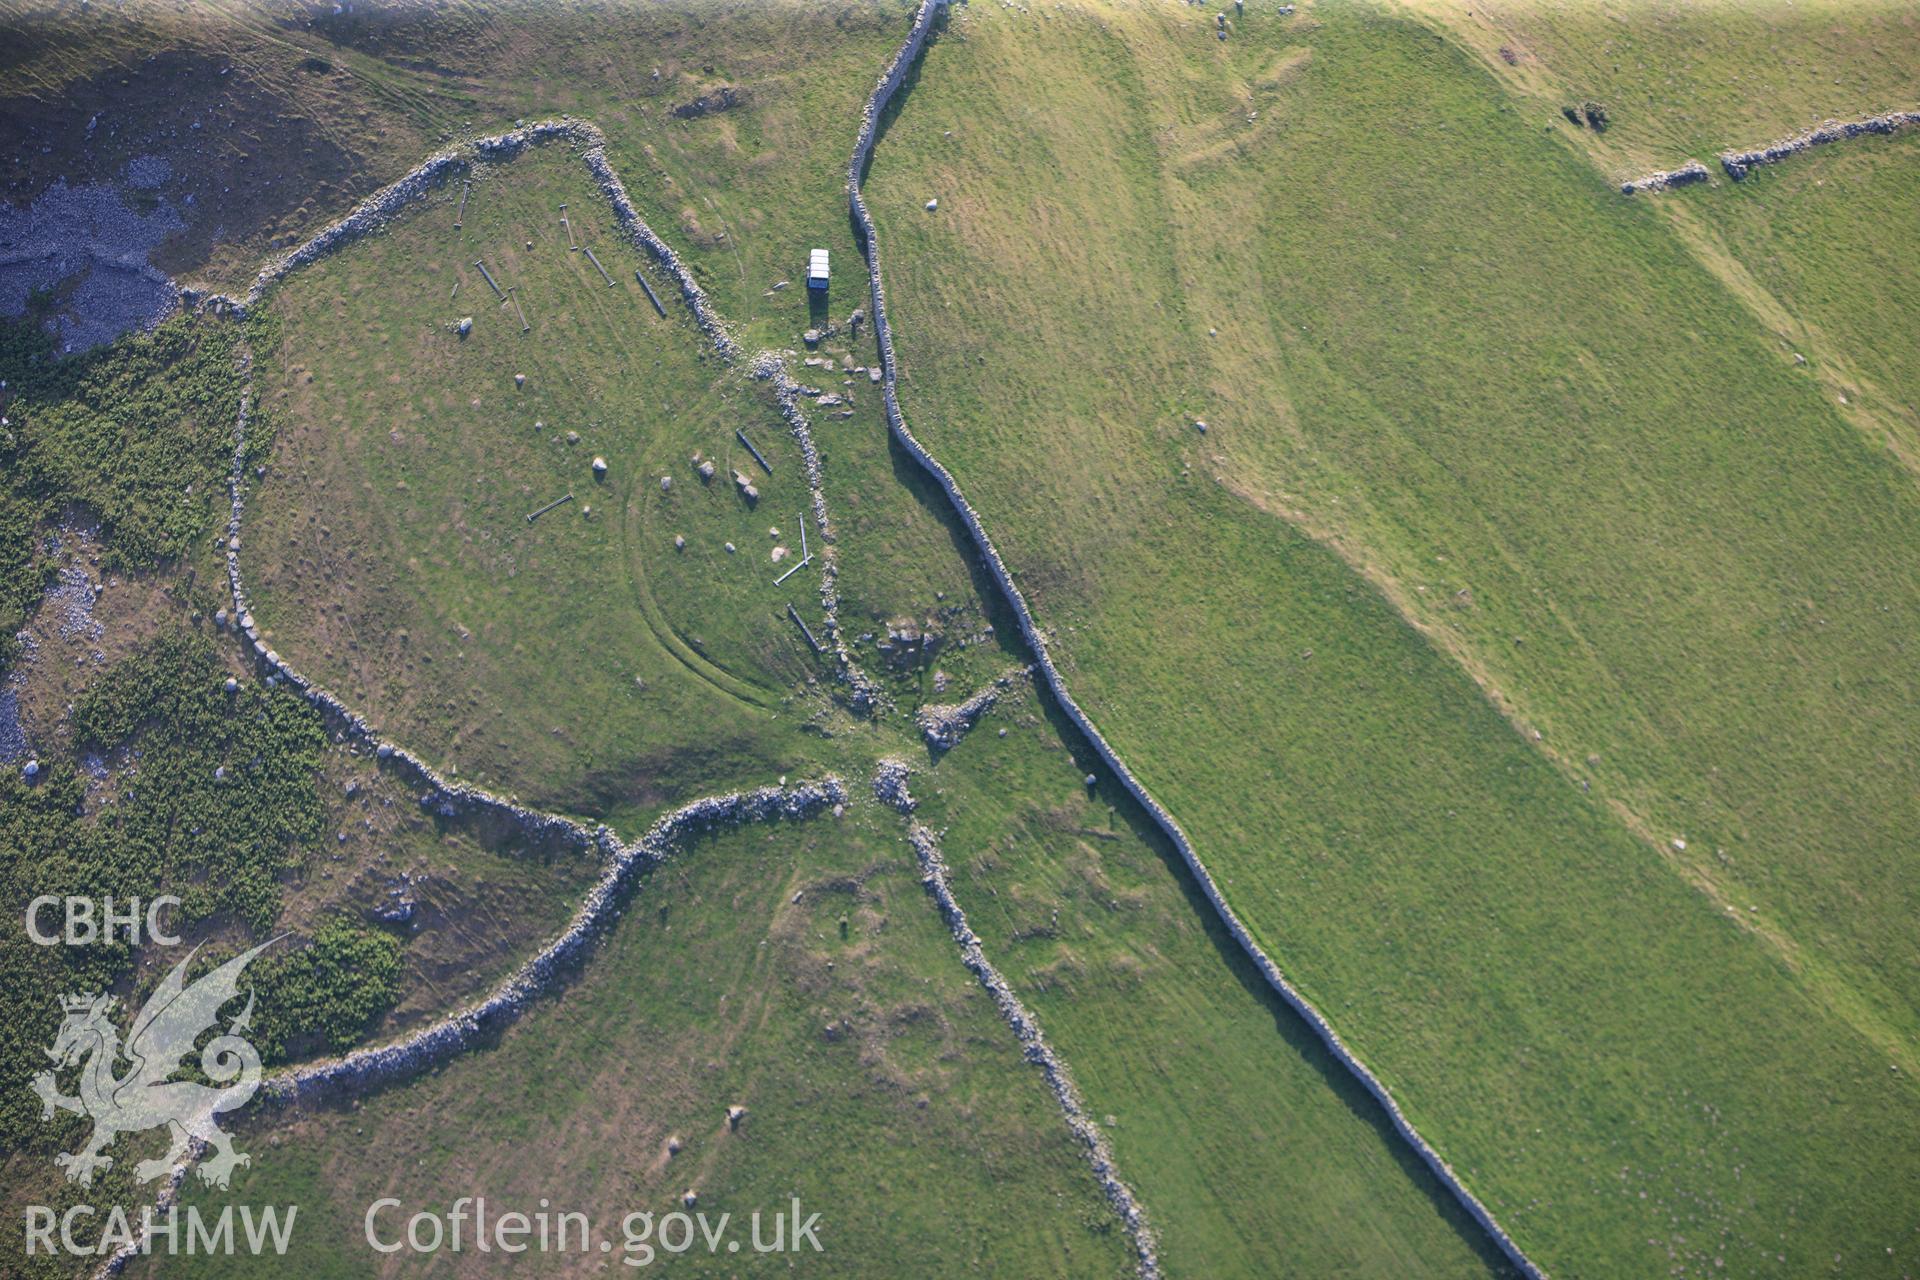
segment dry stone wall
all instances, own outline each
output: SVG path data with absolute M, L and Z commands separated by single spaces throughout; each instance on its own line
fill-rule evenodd
M 1381 1106 L 1394 1128 L 1477 1223 L 1484 1229 L 1517 1269 L 1531 1278 L 1544 1275 L 1434 1148 L 1417 1131 L 1380 1080 L 1352 1052 L 1318 1009 L 1286 978 L 1229 906 L 1217 884 L 1170 813 L 1147 791 L 1071 696 L 1024 598 L 977 513 L 966 500 L 950 472 L 915 439 L 899 409 L 897 394 L 897 362 L 886 303 L 879 237 L 861 189 L 880 118 L 927 39 L 944 0 L 923 0 L 907 39 L 880 78 L 864 110 L 849 169 L 848 193 L 853 223 L 868 265 L 874 330 L 881 354 L 885 405 L 889 426 L 897 440 L 946 493 L 1010 606 L 1050 691 L 1112 773 L 1152 818 L 1173 845 L 1218 916 L 1273 990 L 1312 1027 L 1331 1053 Z
M 665 860 L 676 845 L 717 828 L 753 821 L 805 818 L 846 801 L 847 793 L 839 779 L 830 776 L 817 781 L 702 798 L 659 819 L 639 840 L 629 845 L 608 844 L 608 865 L 565 929 L 502 984 L 477 1003 L 395 1043 L 356 1050 L 342 1057 L 314 1062 L 268 1079 L 261 1092 L 272 1099 L 307 1101 L 337 1090 L 358 1091 L 406 1079 L 466 1049 L 479 1037 L 517 1018 L 530 1002 L 544 993 L 619 914 L 619 905 L 635 874 Z
M 1705 182 L 1709 179 L 1710 171 L 1698 161 L 1694 160 L 1674 170 L 1656 172 L 1641 178 L 1624 182 L 1621 187 L 1622 194 L 1634 194 L 1668 189 Z
M 1871 134 L 1890 134 L 1901 128 L 1920 124 L 1920 111 L 1899 111 L 1847 122 L 1829 120 L 1813 129 L 1754 150 L 1721 153 L 1720 161 L 1727 174 L 1737 181 L 1743 179 L 1752 168 L 1759 165 L 1775 163 L 1816 146 Z
M 1089 1114 L 1074 1082 L 1035 1019 L 987 957 L 951 887 L 950 876 L 935 835 L 926 827 L 915 823 L 908 835 L 921 869 L 923 883 L 936 902 L 969 971 L 973 973 L 1023 1046 L 1023 1056 L 1041 1070 L 1071 1130 L 1083 1145 L 1096 1178 L 1112 1208 L 1124 1223 L 1135 1251 L 1138 1274 L 1145 1280 L 1156 1280 L 1161 1274 L 1157 1258 L 1157 1243 L 1136 1195 L 1119 1176 L 1111 1146 Z
M 838 620 L 837 548 L 825 496 L 821 466 L 808 421 L 800 407 L 800 399 L 808 391 L 791 377 L 783 357 L 773 351 L 757 355 L 749 370 L 755 378 L 772 381 L 781 412 L 801 451 L 820 546 L 814 553 L 819 565 L 820 592 L 829 646 L 834 654 L 838 675 L 850 688 L 850 701 L 855 711 L 867 715 L 883 704 L 884 696 L 880 687 L 866 675 L 851 653 Z
M 1136 1196 L 1119 1176 L 1110 1144 L 1091 1118 L 1065 1066 L 1043 1034 L 1039 1023 L 991 962 L 952 891 L 950 874 L 936 835 L 923 824 L 911 824 L 907 837 L 921 869 L 923 884 L 935 900 L 966 965 L 987 992 L 1023 1047 L 1023 1056 L 1041 1070 L 1071 1130 L 1082 1143 L 1101 1189 L 1128 1232 L 1136 1254 L 1138 1274 L 1145 1280 L 1159 1280 L 1156 1241 Z M 908 788 L 911 767 L 897 758 L 881 760 L 872 779 L 873 794 L 883 804 L 909 816 L 917 806 Z

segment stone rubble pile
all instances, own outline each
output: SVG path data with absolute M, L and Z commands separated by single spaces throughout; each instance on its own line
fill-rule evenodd
M 923 705 L 916 714 L 916 723 L 929 747 L 937 753 L 948 751 L 971 730 L 981 716 L 995 705 L 1001 694 L 1012 686 L 1016 679 L 1032 676 L 1034 668 L 1029 666 L 1006 673 L 959 705 Z
M 908 780 L 912 771 L 911 766 L 896 758 L 887 758 L 879 761 L 872 779 L 873 794 L 879 802 L 904 814 L 910 814 L 917 805 L 908 790 Z
M 1711 172 L 1696 159 L 1675 170 L 1656 172 L 1641 178 L 1624 182 L 1621 187 L 1622 194 L 1631 194 L 1675 188 L 1707 181 Z
M 825 497 L 821 465 L 809 425 L 798 403 L 804 390 L 791 376 L 782 357 L 768 350 L 755 357 L 748 369 L 753 378 L 772 381 L 780 409 L 800 449 L 820 545 L 812 552 L 819 565 L 821 599 L 828 643 L 833 653 L 839 677 L 849 688 L 851 709 L 864 715 L 881 706 L 884 691 L 865 674 L 851 653 L 839 623 L 838 568 L 835 540 Z
M 1870 134 L 1890 134 L 1903 127 L 1920 124 L 1920 111 L 1898 111 L 1854 121 L 1843 122 L 1830 120 L 1811 130 L 1754 150 L 1722 153 L 1720 160 L 1724 170 L 1736 181 L 1743 179 L 1752 167 L 1776 162 L 1816 146 Z
M 52 289 L 71 278 L 79 277 L 49 319 L 62 350 L 84 350 L 136 328 L 151 328 L 172 311 L 180 296 L 175 282 L 148 261 L 149 254 L 184 224 L 171 207 L 162 202 L 151 213 L 141 214 L 110 184 L 71 186 L 61 179 L 26 206 L 0 202 L 0 314 L 22 316 L 35 289 Z
M 887 310 L 877 230 L 861 190 L 879 119 L 924 45 L 943 0 L 923 0 L 910 34 L 879 80 L 864 109 L 848 172 L 848 195 L 852 219 L 869 274 L 872 323 L 881 354 L 886 417 L 896 439 L 948 496 L 1013 613 L 1053 696 L 1101 758 L 1172 843 L 1221 920 L 1273 990 L 1306 1021 L 1341 1064 L 1383 1108 L 1394 1128 L 1522 1274 L 1537 1280 L 1542 1274 L 1437 1151 L 1417 1132 L 1381 1081 L 1351 1052 L 1326 1019 L 1281 972 L 1228 905 L 1217 884 L 1170 813 L 1139 782 L 1072 697 L 1051 656 L 1044 637 L 979 516 L 964 497 L 950 472 L 913 437 L 898 406 L 897 364 Z

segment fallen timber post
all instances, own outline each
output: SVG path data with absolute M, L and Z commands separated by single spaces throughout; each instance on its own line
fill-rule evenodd
M 774 585 L 781 585 L 791 576 L 810 563 L 811 556 L 805 556 L 776 579 Z
M 824 650 L 812 632 L 792 604 L 788 602 L 786 609 L 789 616 L 800 630 L 816 655 L 824 654 Z
M 665 308 L 640 269 L 636 267 L 635 272 L 636 279 L 645 292 L 650 302 L 662 318 L 666 317 L 667 313 Z
M 574 496 L 569 492 L 560 498 L 527 515 L 526 520 L 530 525 L 539 517 L 566 503 L 571 502 Z
M 573 230 L 569 219 L 566 213 L 567 205 L 563 203 L 559 205 L 560 213 L 560 219 L 566 228 L 569 238 L 569 245 L 570 251 L 580 248 L 575 241 Z
M 470 179 L 464 179 L 459 207 L 454 225 L 454 230 L 461 230 L 464 218 L 464 210 L 466 206 L 471 186 Z
M 523 334 L 530 331 L 530 326 L 518 301 L 514 291 L 509 291 L 509 297 L 512 302 L 520 321 Z
M 483 260 L 476 259 L 473 265 L 479 269 L 498 297 L 503 300 L 508 296 L 485 266 Z
M 736 428 L 736 436 L 768 474 L 772 474 L 771 466 L 760 453 L 741 429 Z
M 598 260 L 591 247 L 585 247 L 584 252 L 602 276 L 609 288 L 615 287 L 615 282 Z

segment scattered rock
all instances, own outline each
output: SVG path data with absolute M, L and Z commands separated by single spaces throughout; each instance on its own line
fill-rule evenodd
M 741 1122 L 747 1114 L 747 1109 L 744 1105 L 734 1104 L 727 1108 L 726 1117 L 730 1129 L 737 1130 Z
M 742 90 L 730 85 L 723 85 L 710 92 L 671 109 L 669 114 L 678 119 L 696 119 L 713 113 L 725 111 L 744 104 L 749 96 Z
M 928 212 L 936 211 L 939 203 L 937 198 L 928 199 L 924 207 Z
M 518 373 L 513 376 L 517 387 L 524 387 L 526 379 L 524 374 Z
M 578 432 L 570 430 L 566 435 L 567 444 L 577 444 L 580 439 Z
M 455 332 L 463 338 L 470 334 L 473 326 L 473 319 L 470 315 L 462 318 L 454 325 Z
M 684 550 L 686 543 L 684 536 L 676 534 L 674 538 L 674 545 L 676 550 Z
M 596 477 L 604 477 L 608 469 L 606 460 L 601 456 L 596 455 L 593 459 L 591 464 L 592 470 Z
M 803 341 L 809 349 L 816 348 L 821 340 L 822 335 L 818 329 L 808 329 L 803 334 Z

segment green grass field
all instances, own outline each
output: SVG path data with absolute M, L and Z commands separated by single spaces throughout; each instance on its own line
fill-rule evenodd
M 1740 266 L 1733 284 L 1783 341 L 1806 354 L 1833 404 L 1874 444 L 1884 445 L 1910 472 L 1920 476 L 1920 359 L 1906 335 L 1920 298 L 1920 283 L 1911 260 L 1894 247 L 1911 239 L 1916 222 L 1916 161 L 1920 159 L 1920 139 L 1910 134 L 1851 146 L 1828 147 L 1791 163 L 1758 169 L 1735 190 L 1696 193 L 1704 198 L 1675 203 L 1674 212 L 1709 231 L 1717 248 Z
M 619 1246 L 621 1217 L 637 1209 L 664 1216 L 693 1188 L 709 1218 L 731 1211 L 743 1240 L 751 1211 L 787 1207 L 792 1196 L 821 1215 L 819 1255 L 690 1254 L 670 1262 L 675 1273 L 953 1274 L 1115 1276 L 1129 1272 L 1128 1245 L 1036 1071 L 965 968 L 919 881 L 897 816 L 862 800 L 844 818 L 750 827 L 694 843 L 645 879 L 623 920 L 561 1003 L 543 1004 L 486 1048 L 421 1081 L 344 1109 L 311 1111 L 275 1134 L 249 1135 L 261 1156 L 236 1179 L 234 1196 L 250 1203 L 299 1203 L 296 1265 L 308 1276 L 516 1274 L 537 1260 L 540 1275 L 596 1272 L 606 1257 L 373 1256 L 362 1240 L 365 1207 L 383 1194 L 443 1210 L 461 1195 L 579 1209 Z M 176 1259 L 150 1273 L 199 1277 L 229 1274 L 216 1263 Z M 734 1104 L 750 1110 L 733 1132 L 725 1113 Z M 226 1198 L 194 1192 L 193 1202 L 215 1206 Z
M 1090 1112 L 1104 1123 L 1120 1166 L 1151 1213 L 1167 1275 L 1201 1276 L 1505 1274 L 1503 1258 L 1389 1129 L 1379 1111 L 1292 1011 L 1279 1002 L 1216 920 L 1175 856 L 1125 794 L 1083 787 L 1092 754 L 1063 736 L 1065 719 L 1023 685 L 997 703 L 971 735 L 914 784 L 920 819 L 941 832 L 957 893 L 975 931 L 1074 1072 Z
M 1764 0 L 1754 3 L 1643 0 L 1607 7 L 1566 0 L 1410 0 L 1406 7 L 1471 51 L 1512 90 L 1528 121 L 1580 141 L 1615 181 L 1698 158 L 1710 164 L 1721 150 L 1752 148 L 1799 132 L 1829 118 L 1852 119 L 1920 104 L 1920 20 L 1909 7 L 1883 0 Z M 1560 109 L 1590 102 L 1604 106 L 1609 124 L 1602 134 L 1568 125 Z
M 866 188 L 882 233 L 905 413 L 985 518 L 1077 699 L 1187 831 L 1237 913 L 1524 1250 L 1552 1275 L 1904 1276 L 1920 1266 L 1920 950 L 1914 831 L 1920 828 L 1920 413 L 1915 136 L 1862 140 L 1684 191 L 1623 198 L 1619 178 L 1920 100 L 1920 21 L 1884 0 L 1727 5 L 1321 1 L 1295 14 L 1181 5 L 955 5 L 888 124 Z M 378 1195 L 441 1211 L 458 1195 L 585 1210 L 615 1243 L 626 1211 L 747 1214 L 800 1200 L 824 1216 L 815 1274 L 1130 1275 L 1132 1251 L 1051 1096 L 951 943 L 893 815 L 866 798 L 874 760 L 904 754 L 974 929 L 1065 1062 L 1155 1229 L 1168 1276 L 1502 1275 L 1504 1260 L 1232 943 L 1174 854 L 1044 699 L 1022 684 L 948 755 L 929 755 L 909 721 L 917 705 L 958 702 L 1028 656 L 944 497 L 886 434 L 870 336 L 798 337 L 869 302 L 841 190 L 860 103 L 907 29 L 909 2 L 422 7 L 336 14 L 133 3 L 100 15 L 0 0 L 0 136 L 21 159 L 19 183 L 106 177 L 163 143 L 196 207 L 160 265 L 230 287 L 440 145 L 564 111 L 595 121 L 641 213 L 683 255 L 747 350 L 786 349 L 794 376 L 849 401 L 809 412 L 836 531 L 842 632 L 891 705 L 857 720 L 785 611 L 822 626 L 818 578 L 794 565 L 808 492 L 769 388 L 722 364 L 564 146 L 480 169 L 458 230 L 459 176 L 393 223 L 277 285 L 242 332 L 211 316 L 128 340 L 55 378 L 24 327 L 4 330 L 20 474 L 4 507 L 0 613 L 32 618 L 49 522 L 67 500 L 107 517 L 112 656 L 220 605 L 231 351 L 251 336 L 257 406 L 242 565 L 257 617 L 278 653 L 444 772 L 633 835 L 660 811 L 716 790 L 837 771 L 856 798 L 844 815 L 701 838 L 652 874 L 586 965 L 493 1042 L 414 1082 L 351 1103 L 241 1121 L 255 1167 L 193 1203 L 299 1203 L 294 1269 L 313 1276 L 598 1273 L 620 1257 L 376 1256 L 360 1217 Z M 407 789 L 316 738 L 315 817 L 249 867 L 262 920 L 305 938 L 378 909 L 403 871 L 421 908 L 373 1039 L 396 1037 L 486 990 L 561 925 L 597 867 L 433 818 Z M 71 715 L 99 679 L 61 640 L 20 695 L 57 785 L 75 788 Z M 68 1204 L 47 1128 L 0 1166 L 0 1199 Z M 690 1254 L 673 1271 L 757 1275 L 789 1260 Z M 259 1263 L 172 1260 L 133 1275 L 253 1275 Z M 797 288 L 809 247 L 833 252 L 830 300 Z M 131 1139 L 97 1198 L 133 1201 Z M 45 794 L 28 832 L 79 829 Z M 616 281 L 569 248 L 560 203 Z M 1604 104 L 1604 133 L 1566 122 L 1563 105 Z M 515 292 L 532 331 L 495 298 L 474 259 Z M 162 956 L 142 954 L 120 986 L 142 990 Z M 217 914 L 206 936 L 237 945 L 249 929 Z M 157 739 L 141 789 L 170 786 Z
M 462 232 L 451 229 L 459 191 L 452 183 L 394 227 L 294 275 L 268 303 L 280 319 L 278 351 L 259 353 L 262 407 L 280 427 L 268 476 L 256 486 L 243 565 L 269 641 L 310 674 L 444 765 L 552 808 L 628 819 L 729 782 L 756 781 L 796 766 L 795 723 L 828 707 L 807 680 L 832 678 L 783 613 L 789 599 L 818 627 L 820 608 L 810 572 L 777 589 L 772 579 L 799 556 L 798 518 L 808 498 L 796 451 L 765 390 L 720 364 L 682 306 L 659 319 L 632 278 L 642 259 L 610 233 L 611 211 L 564 148 L 540 148 L 476 183 Z M 559 203 L 618 283 L 609 289 L 557 220 Z M 531 333 L 492 294 L 473 261 L 484 260 L 526 313 Z M 774 470 L 764 474 L 733 434 L 745 429 Z M 751 471 L 761 499 L 750 506 L 730 477 Z M 719 467 L 710 484 L 697 478 L 696 451 Z M 574 499 L 529 523 L 526 515 L 570 493 Z M 462 340 L 449 326 L 470 315 L 474 331 Z
M 1760 1274 L 1864 1266 L 1863 1240 L 1912 1254 L 1899 1209 L 1916 1175 L 1885 1125 L 1914 1111 L 1915 956 L 1911 948 L 1911 716 L 1915 511 L 1910 478 L 1845 422 L 1650 209 L 1621 200 L 1572 148 L 1528 125 L 1491 79 L 1434 35 L 1361 6 L 1322 6 L 1292 23 L 1250 14 L 1220 43 L 1206 14 L 966 9 L 935 47 L 875 159 L 869 191 L 886 241 L 908 416 L 983 512 L 1051 632 L 1077 695 L 1192 834 L 1240 912 L 1519 1239 L 1555 1271 L 1601 1257 L 1627 1275 L 1667 1253 L 1707 1262 L 1733 1248 Z

